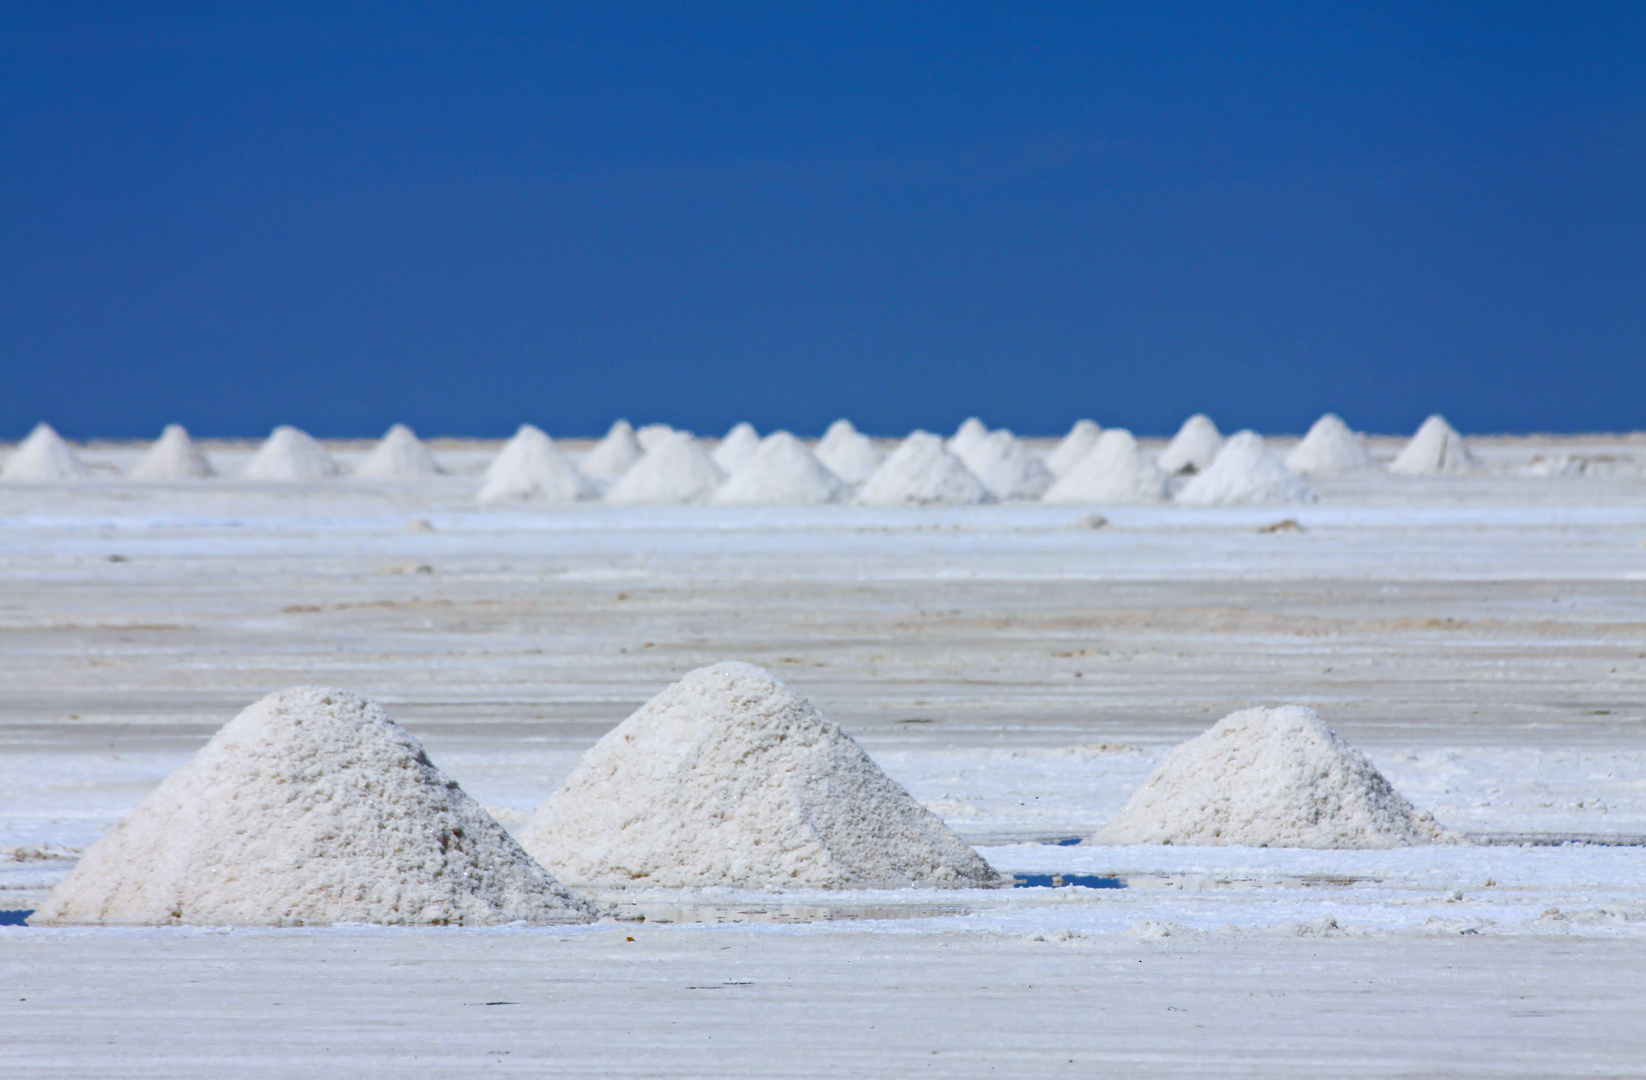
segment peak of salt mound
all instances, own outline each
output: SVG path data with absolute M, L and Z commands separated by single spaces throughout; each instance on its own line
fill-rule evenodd
M 727 477 L 689 432 L 678 431 L 671 433 L 653 446 L 618 482 L 607 494 L 606 501 L 619 504 L 688 503 L 707 501 Z
M 858 432 L 848 419 L 840 419 L 831 424 L 817 446 L 815 453 L 819 461 L 848 484 L 857 485 L 865 483 L 885 461 L 886 454 L 868 438 Z
M 0 477 L 9 481 L 42 482 L 89 479 L 92 473 L 65 440 L 48 424 L 42 422 L 24 439 L 6 462 Z
M 1478 469 L 1478 463 L 1468 449 L 1461 435 L 1438 413 L 1427 418 L 1407 445 L 1390 465 L 1388 471 L 1395 474 L 1412 475 L 1466 474 Z
M 1059 444 L 1046 459 L 1046 464 L 1055 477 L 1060 479 L 1067 475 L 1094 447 L 1102 431 L 1099 425 L 1087 418 L 1077 421 Z
M 1195 414 L 1184 423 L 1158 459 L 1159 467 L 1170 475 L 1203 471 L 1209 467 L 1221 449 L 1224 441 L 1213 421 L 1204 414 Z
M 312 925 L 346 922 L 423 925 L 490 925 L 521 921 L 544 924 L 593 921 L 593 912 L 556 882 L 487 812 L 430 762 L 418 741 L 369 700 L 333 688 L 301 687 L 269 695 L 242 712 L 90 849 L 34 916 L 42 924 Z
M 310 481 L 337 476 L 340 472 L 339 466 L 319 443 L 306 433 L 293 426 L 277 426 L 241 474 L 244 479 L 272 481 Z
M 1088 454 L 1044 494 L 1043 501 L 1050 503 L 1130 503 L 1163 501 L 1167 495 L 1168 478 L 1149 455 L 1141 451 L 1134 437 L 1126 429 L 1109 429 L 1102 432 Z
M 1039 499 L 1053 483 L 1055 478 L 1040 457 L 1021 442 L 1009 430 L 999 429 L 979 439 L 958 454 L 968 468 L 997 499 Z
M 1307 476 L 1331 476 L 1373 468 L 1373 460 L 1360 440 L 1337 415 L 1328 413 L 1318 419 L 1306 435 L 1285 459 L 1286 466 L 1296 473 Z
M 164 428 L 162 434 L 131 473 L 133 479 L 148 480 L 201 479 L 217 475 L 206 456 L 192 440 L 186 429 L 182 425 L 170 424 Z
M 1174 748 L 1114 820 L 1090 842 L 1105 844 L 1233 845 L 1323 848 L 1383 848 L 1435 842 L 1452 838 L 1426 814 L 1417 812 L 1363 755 L 1333 732 L 1313 710 L 1298 706 L 1246 709 L 1225 717 L 1205 733 Z
M 587 476 L 602 482 L 611 482 L 621 477 L 643 455 L 644 451 L 631 425 L 625 420 L 620 419 L 614 423 L 608 432 L 584 458 L 581 463 L 581 471 Z
M 1277 456 L 1270 452 L 1261 436 L 1252 431 L 1240 431 L 1228 440 L 1208 468 L 1193 477 L 1174 498 L 1176 502 L 1193 505 L 1217 505 L 1246 503 L 1309 502 L 1317 498 L 1304 482 L 1284 466 Z
M 947 448 L 958 456 L 962 456 L 988 436 L 990 431 L 978 417 L 968 417 L 958 428 L 947 444 Z
M 393 424 L 356 473 L 358 477 L 372 479 L 390 479 L 426 477 L 443 474 L 443 470 L 411 429 L 401 424 Z
M 744 465 L 713 494 L 713 502 L 730 505 L 807 505 L 834 502 L 844 497 L 848 490 L 847 486 L 821 463 L 796 437 L 785 431 L 778 431 L 768 436 Z
M 909 436 L 886 460 L 864 486 L 857 499 L 861 504 L 886 506 L 948 504 L 974 504 L 995 501 L 987 488 L 966 466 L 962 460 L 947 450 L 939 437 L 924 431 L 916 431 Z
M 733 661 L 695 670 L 659 694 L 588 750 L 562 788 L 540 807 L 521 835 L 524 846 L 566 882 L 691 887 L 695 886 L 829 888 L 905 886 L 989 887 L 1000 877 L 986 862 L 877 766 L 859 745 L 806 700 L 762 668 Z
M 570 502 L 597 497 L 598 490 L 559 449 L 548 435 L 533 425 L 527 424 L 520 428 L 489 466 L 476 499 L 482 503 L 514 501 Z
M 761 439 L 753 426 L 745 422 L 740 422 L 733 427 L 716 447 L 711 456 L 717 465 L 729 476 L 733 475 L 755 455 L 761 445 Z
M 648 452 L 670 435 L 676 432 L 670 425 L 659 423 L 653 423 L 642 426 L 636 433 L 637 440 L 643 452 Z

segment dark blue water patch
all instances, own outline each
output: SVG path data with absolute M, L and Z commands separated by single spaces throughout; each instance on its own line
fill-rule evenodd
M 1072 846 L 1082 844 L 1083 837 L 1072 837 L 1056 839 L 1049 842 L 1050 846 Z
M 1014 875 L 1013 888 L 1063 887 L 1076 886 L 1097 889 L 1122 889 L 1127 886 L 1122 879 L 1117 877 L 1073 874 L 1069 875 L 1055 874 L 1044 875 L 1030 874 Z
M 33 909 L 26 910 L 0 910 L 0 926 L 26 926 L 28 917 L 34 913 Z

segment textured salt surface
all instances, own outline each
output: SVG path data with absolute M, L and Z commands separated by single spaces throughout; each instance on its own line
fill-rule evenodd
M 734 426 L 720 442 L 711 454 L 713 460 L 728 476 L 732 476 L 755 455 L 761 444 L 761 439 L 753 426 L 745 422 L 740 422 Z
M 288 482 L 310 481 L 337 476 L 340 472 L 339 466 L 319 443 L 303 431 L 289 426 L 278 426 L 241 473 L 243 479 Z
M 1285 465 L 1294 472 L 1306 476 L 1332 476 L 1375 468 L 1373 459 L 1362 442 L 1336 414 L 1328 413 L 1318 419 L 1303 439 L 1285 458 Z
M 1000 429 L 972 442 L 959 454 L 967 466 L 998 500 L 1039 499 L 1056 479 L 1042 459 L 1007 430 Z
M 906 885 L 970 887 L 995 884 L 998 874 L 877 766 L 848 735 L 770 673 L 745 663 L 722 663 L 692 672 L 654 698 L 598 742 L 521 833 L 526 849 L 564 880 L 580 883 L 692 886 L 839 888 Z
M 1242 431 L 1231 437 L 1224 445 L 1210 466 L 1193 477 L 1175 497 L 1177 502 L 1192 505 L 1218 505 L 1248 503 L 1312 502 L 1316 497 L 1304 482 L 1289 471 L 1267 447 L 1262 437 L 1251 431 Z
M 580 470 L 584 475 L 603 483 L 610 483 L 621 477 L 645 453 L 629 421 L 620 419 L 613 424 L 605 436 L 585 456 L 580 464 Z
M 25 482 L 43 482 L 88 479 L 92 475 L 90 469 L 83 463 L 75 452 L 50 425 L 40 422 L 5 462 L 0 477 L 6 480 Z
M 1044 495 L 1044 501 L 1050 503 L 1132 503 L 1165 501 L 1168 477 L 1155 463 L 1152 457 L 1140 450 L 1134 437 L 1125 429 L 1108 429 L 1100 434 L 1091 450 Z
M 133 478 L 147 480 L 201 479 L 216 475 L 216 471 L 204 453 L 195 445 L 186 429 L 180 425 L 172 424 L 165 427 L 162 434 L 131 473 Z
M 1223 440 L 1215 424 L 1204 414 L 1196 414 L 1185 421 L 1166 449 L 1159 456 L 1158 463 L 1162 470 L 1172 475 L 1187 471 L 1198 472 L 1209 467 L 1222 447 Z
M 974 504 L 994 501 L 994 497 L 958 456 L 948 451 L 939 436 L 916 430 L 887 459 L 860 491 L 858 501 L 865 505 L 896 506 L 901 505 Z
M 835 502 L 847 495 L 848 486 L 818 461 L 814 455 L 792 434 L 781 430 L 768 436 L 739 470 L 714 493 L 713 502 L 730 505 L 808 505 Z
M 302 686 L 270 695 L 242 712 L 91 849 L 35 916 L 39 924 L 309 925 L 348 922 L 426 925 L 486 925 L 512 922 L 553 923 L 589 921 L 592 913 L 538 866 L 492 817 L 428 760 L 420 744 L 373 703 L 344 691 Z
M 400 479 L 428 477 L 442 474 L 443 470 L 411 429 L 401 424 L 394 424 L 357 471 L 356 476 L 371 479 Z
M 517 501 L 571 502 L 597 497 L 598 489 L 554 443 L 548 435 L 532 425 L 523 425 L 489 466 L 476 499 L 482 503 Z
M 1102 430 L 1094 421 L 1083 419 L 1077 421 L 1055 449 L 1047 457 L 1046 464 L 1056 478 L 1060 479 L 1068 474 L 1094 447 Z
M 886 454 L 868 438 L 858 432 L 848 419 L 840 419 L 831 424 L 815 449 L 815 454 L 821 463 L 848 484 L 859 485 L 867 482 L 885 461 Z
M 1443 830 L 1399 795 L 1364 755 L 1336 735 L 1313 710 L 1298 706 L 1247 709 L 1228 715 L 1206 732 L 1177 747 L 1092 842 L 1106 844 L 1232 845 L 1325 848 L 1381 848 L 1433 842 L 1447 838 Z
M 1435 414 L 1426 419 L 1406 446 L 1390 465 L 1388 471 L 1398 475 L 1460 475 L 1476 471 L 1478 464 L 1461 437 L 1440 414 Z
M 693 503 L 707 501 L 726 476 L 689 432 L 670 432 L 651 447 L 606 495 L 606 501 L 618 504 L 650 504 Z

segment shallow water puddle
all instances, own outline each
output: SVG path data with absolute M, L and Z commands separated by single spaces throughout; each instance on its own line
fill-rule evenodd
M 25 910 L 0 910 L 0 926 L 26 926 L 28 917 L 34 913 L 32 909 Z

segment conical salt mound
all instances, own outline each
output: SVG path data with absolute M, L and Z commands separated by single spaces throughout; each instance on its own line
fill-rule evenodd
M 288 426 L 278 426 L 263 444 L 241 475 L 244 479 L 274 481 L 311 481 L 337 476 L 340 472 L 339 466 L 318 442 L 301 430 Z
M 375 479 L 399 479 L 427 477 L 443 474 L 443 470 L 410 428 L 396 423 L 388 431 L 356 473 L 360 478 Z
M 925 431 L 915 431 L 899 446 L 869 480 L 858 495 L 861 504 L 885 506 L 946 504 L 974 504 L 994 501 L 994 496 L 958 457 L 948 451 L 939 437 Z
M 869 439 L 858 432 L 849 420 L 839 419 L 830 426 L 816 447 L 815 454 L 820 462 L 848 484 L 857 485 L 866 483 L 885 461 L 886 454 Z
M 1103 844 L 1233 845 L 1320 848 L 1384 848 L 1453 840 L 1428 814 L 1419 812 L 1389 784 L 1367 758 L 1332 731 L 1312 709 L 1296 706 L 1247 709 L 1227 716 L 1203 734 L 1176 747 L 1134 795 L 1117 817 L 1090 842 Z
M 417 925 L 492 925 L 521 921 L 544 924 L 593 921 L 594 912 L 564 889 L 478 804 L 429 761 L 420 744 L 374 703 L 342 690 L 304 686 L 269 695 L 244 711 L 89 850 L 32 920 L 44 924 L 207 925 L 322 925 L 342 922 Z
M 0 477 L 8 481 L 31 482 L 43 482 L 90 479 L 92 473 L 75 452 L 49 424 L 39 423 L 6 462 Z
M 710 455 L 715 463 L 729 476 L 735 475 L 740 468 L 754 457 L 761 445 L 761 439 L 753 426 L 745 422 L 736 424 Z
M 1076 422 L 1069 432 L 1046 459 L 1046 464 L 1055 477 L 1060 479 L 1068 475 L 1091 450 L 1095 445 L 1102 430 L 1099 425 L 1087 418 Z
M 1261 436 L 1252 431 L 1241 431 L 1229 439 L 1208 468 L 1196 475 L 1175 497 L 1176 502 L 1193 505 L 1216 505 L 1248 503 L 1312 502 L 1317 497 L 1301 479 L 1289 471 L 1267 447 Z
M 1425 420 L 1408 444 L 1390 465 L 1388 469 L 1390 473 L 1409 475 L 1464 474 L 1477 470 L 1478 464 L 1459 434 L 1441 415 L 1435 414 Z
M 1093 504 L 1158 502 L 1166 500 L 1168 478 L 1150 456 L 1140 450 L 1133 435 L 1124 429 L 1109 429 L 1102 432 L 1096 443 L 1079 463 L 1044 494 L 1043 501 L 1050 503 L 1086 503 Z
M 990 866 L 876 765 L 856 743 L 803 698 L 760 667 L 734 662 L 698 669 L 659 694 L 588 750 L 562 788 L 540 807 L 521 835 L 527 851 L 566 882 L 588 884 L 750 888 L 993 887 L 1001 880 Z
M 614 422 L 608 432 L 582 460 L 580 468 L 584 475 L 601 482 L 612 482 L 621 477 L 645 453 L 632 427 L 625 419 Z
M 1286 457 L 1285 463 L 1292 471 L 1305 476 L 1333 476 L 1372 468 L 1374 463 L 1369 453 L 1360 440 L 1337 415 L 1328 413 L 1318 419 L 1304 438 Z
M 216 471 L 204 453 L 195 445 L 186 429 L 180 425 L 172 424 L 165 427 L 161 436 L 131 473 L 132 478 L 143 480 L 203 479 L 216 475 Z
M 606 501 L 619 504 L 682 503 L 705 502 L 727 477 L 689 432 L 672 432 L 649 450 L 606 495 Z
M 1003 500 L 1039 499 L 1056 479 L 1040 457 L 1021 442 L 1009 430 L 1001 429 L 989 433 L 980 440 L 975 441 L 959 455 L 970 470 L 996 498 Z
M 548 435 L 533 425 L 527 424 L 521 427 L 489 466 L 476 499 L 482 503 L 521 501 L 571 502 L 597 497 L 599 491 L 556 446 Z
M 643 452 L 648 452 L 670 435 L 675 433 L 675 429 L 666 424 L 658 423 L 641 426 L 635 435 Z
M 947 448 L 958 456 L 963 456 L 989 435 L 989 428 L 977 417 L 971 417 L 963 421 L 949 441 Z
M 1199 472 L 1209 467 L 1222 447 L 1224 440 L 1212 420 L 1204 414 L 1197 414 L 1186 420 L 1166 449 L 1159 455 L 1158 466 L 1169 475 Z
M 713 494 L 713 502 L 729 505 L 808 505 L 834 502 L 843 498 L 849 489 L 843 482 L 819 462 L 813 454 L 792 434 L 780 430 L 768 436 L 744 465 Z

